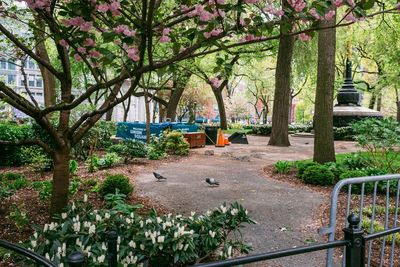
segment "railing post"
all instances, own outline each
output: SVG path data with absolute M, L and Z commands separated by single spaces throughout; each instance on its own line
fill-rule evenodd
M 364 267 L 364 258 L 363 237 L 363 230 L 359 228 L 360 218 L 355 214 L 350 214 L 347 219 L 349 223 L 349 226 L 343 230 L 345 235 L 345 240 L 349 242 L 345 249 L 345 253 L 346 257 L 345 261 L 346 263 L 345 267 Z
M 83 253 L 78 251 L 75 251 L 70 254 L 67 259 L 68 266 L 73 267 L 83 267 L 85 262 L 85 258 Z
M 117 267 L 117 239 L 118 237 L 116 232 L 114 231 L 109 231 L 106 236 L 108 247 L 107 256 L 108 262 L 108 266 L 111 267 Z

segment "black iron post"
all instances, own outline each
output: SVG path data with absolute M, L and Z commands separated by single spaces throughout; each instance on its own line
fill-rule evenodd
M 83 267 L 85 262 L 85 257 L 83 253 L 78 251 L 75 251 L 70 254 L 67 259 L 68 266 L 73 267 Z
M 117 267 L 117 241 L 118 237 L 116 232 L 114 231 L 108 231 L 106 236 L 108 247 L 107 255 L 108 265 L 110 267 Z
M 350 214 L 347 219 L 349 223 L 349 226 L 343 230 L 345 235 L 345 240 L 349 242 L 345 249 L 346 259 L 345 258 L 346 267 L 364 267 L 364 258 L 363 237 L 363 230 L 359 228 L 360 219 L 358 215 L 354 214 Z

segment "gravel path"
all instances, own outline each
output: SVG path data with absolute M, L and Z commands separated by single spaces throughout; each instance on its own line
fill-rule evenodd
M 168 178 L 167 182 L 156 183 L 151 171 L 141 174 L 136 180 L 137 189 L 142 194 L 156 200 L 179 213 L 188 214 L 192 211 L 202 212 L 226 202 L 238 201 L 248 209 L 251 217 L 257 221 L 257 225 L 246 226 L 243 231 L 244 239 L 253 245 L 254 249 L 253 253 L 257 253 L 305 245 L 310 240 L 323 241 L 317 232 L 320 225 L 316 217 L 319 208 L 327 198 L 323 194 L 304 188 L 299 188 L 289 184 L 270 179 L 263 174 L 262 168 L 279 160 L 291 160 L 312 158 L 313 140 L 309 138 L 291 138 L 292 147 L 283 148 L 267 146 L 268 138 L 262 137 L 249 136 L 250 145 L 242 145 L 236 144 L 223 148 L 208 147 L 194 150 L 190 156 L 179 162 L 163 164 L 156 171 Z M 250 266 L 285 266 L 308 267 L 324 265 L 324 252 L 320 252 L 256 264 Z M 356 150 L 353 143 L 339 141 L 336 145 L 337 152 L 348 152 Z M 204 181 L 206 177 L 213 177 L 220 181 L 221 186 L 213 188 L 208 186 Z M 204 154 L 205 150 L 214 150 L 215 155 L 209 156 Z

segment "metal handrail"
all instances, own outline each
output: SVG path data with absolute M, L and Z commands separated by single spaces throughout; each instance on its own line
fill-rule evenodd
M 349 245 L 349 241 L 345 240 L 337 240 L 339 241 L 334 241 L 318 244 L 308 246 L 304 246 L 296 248 L 281 250 L 270 252 L 258 254 L 231 259 L 215 262 L 196 265 L 194 266 L 198 267 L 218 267 L 233 266 L 242 264 L 246 264 L 254 262 L 279 258 L 301 254 L 324 250 L 331 248 L 341 247 Z
M 395 227 L 397 228 L 394 228 L 387 230 L 375 233 L 369 234 L 363 237 L 364 240 L 367 241 L 383 237 L 389 235 L 394 234 L 400 232 L 400 227 Z
M 38 264 L 40 264 L 46 267 L 56 267 L 56 265 L 44 257 L 38 254 L 23 247 L 4 240 L 0 239 L 0 247 L 2 247 L 6 249 L 11 250 L 29 258 L 33 260 Z

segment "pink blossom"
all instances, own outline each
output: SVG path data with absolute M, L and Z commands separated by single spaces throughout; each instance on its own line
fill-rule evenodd
M 169 35 L 170 31 L 171 31 L 170 28 L 164 28 L 162 32 L 162 35 Z
M 339 7 L 343 5 L 343 0 L 334 0 L 334 3 L 336 7 Z
M 46 9 L 48 11 L 50 7 L 50 0 L 26 0 L 27 5 L 32 9 Z
M 110 9 L 109 5 L 105 4 L 101 4 L 96 7 L 97 11 L 105 13 L 106 12 Z
M 309 10 L 309 14 L 315 18 L 316 20 L 320 20 L 321 18 L 321 16 L 320 16 L 315 8 L 313 8 Z
M 219 9 L 218 9 L 214 11 L 213 16 L 216 17 L 220 17 L 224 18 L 225 16 L 225 12 L 223 10 Z
M 131 47 L 127 49 L 127 54 L 129 58 L 136 62 L 137 60 L 138 62 L 140 58 L 138 54 L 138 48 L 136 47 Z
M 134 30 L 125 29 L 123 32 L 123 34 L 129 37 L 132 37 L 136 35 L 136 31 Z
M 93 26 L 93 23 L 91 22 L 85 22 L 80 25 L 80 30 L 84 32 L 87 32 L 91 30 Z
M 209 38 L 211 37 L 211 32 L 205 32 L 204 31 L 203 36 L 208 39 Z
M 62 39 L 59 41 L 59 43 L 60 45 L 66 48 L 70 47 L 69 46 L 69 45 L 66 40 Z
M 112 30 L 116 33 L 123 33 L 124 31 L 129 30 L 129 27 L 126 25 L 120 24 L 122 25 L 119 25 Z
M 397 3 L 396 5 L 396 9 L 400 10 L 400 3 Z
M 250 4 L 254 4 L 260 2 L 260 0 L 244 0 L 245 3 Z
M 214 77 L 210 79 L 210 82 L 213 88 L 219 88 L 221 85 L 223 81 L 216 77 Z
M 216 36 L 217 36 L 223 32 L 223 30 L 221 29 L 213 29 L 210 33 L 210 35 L 215 37 Z
M 348 5 L 354 8 L 356 5 L 354 1 L 352 0 L 347 0 Z
M 304 33 L 300 33 L 298 36 L 298 39 L 301 41 L 307 41 L 311 40 L 311 37 L 308 35 Z
M 75 60 L 79 62 L 80 61 L 82 60 L 81 56 L 79 54 L 75 54 L 74 57 Z
M 187 12 L 190 8 L 186 5 L 181 5 L 181 11 L 183 12 Z
M 63 21 L 63 24 L 66 26 L 79 26 L 85 22 L 83 18 L 81 17 L 76 17 L 74 18 L 68 19 Z
M 90 38 L 86 38 L 83 43 L 84 46 L 91 47 L 95 47 L 96 45 L 95 41 L 94 40 Z
M 86 53 L 86 48 L 82 47 L 78 47 L 77 50 L 79 53 L 84 54 Z
M 95 50 L 91 50 L 89 53 L 90 56 L 94 58 L 98 58 L 102 56 L 103 55 L 99 52 Z
M 284 11 L 281 9 L 273 9 L 271 13 L 276 16 L 280 17 L 284 15 Z
M 240 17 L 239 22 L 240 25 L 242 26 L 246 26 L 246 23 L 244 19 L 242 18 L 244 17 Z
M 306 4 L 304 1 L 305 0 L 288 0 L 288 2 L 291 6 L 296 12 L 300 12 L 305 8 Z
M 160 42 L 162 43 L 166 43 L 171 41 L 170 37 L 169 37 L 165 35 L 164 35 L 160 38 Z
M 225 4 L 225 0 L 216 0 L 216 3 L 220 5 L 224 5 Z
M 346 21 L 356 22 L 359 20 L 351 14 L 348 14 L 345 18 Z
M 199 15 L 199 19 L 202 21 L 209 21 L 213 18 L 213 14 L 210 13 L 210 12 L 203 10 L 205 11 L 202 11 Z
M 327 13 L 326 13 L 324 17 L 325 17 L 325 19 L 329 21 L 333 19 L 336 13 L 334 10 L 331 10 Z
M 112 1 L 109 8 L 110 8 L 111 11 L 118 11 L 121 7 L 120 3 L 117 1 Z

